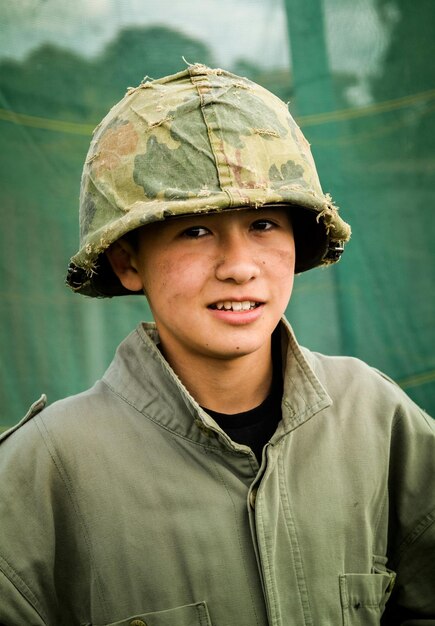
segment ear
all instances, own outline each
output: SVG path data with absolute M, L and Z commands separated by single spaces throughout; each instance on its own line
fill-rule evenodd
M 143 285 L 142 280 L 137 268 L 134 251 L 130 243 L 121 238 L 108 248 L 106 255 L 114 272 L 124 287 L 132 292 L 143 291 Z

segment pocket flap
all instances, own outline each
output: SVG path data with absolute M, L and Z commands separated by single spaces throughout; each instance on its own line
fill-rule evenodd
M 205 602 L 200 602 L 193 604 L 185 605 L 171 609 L 155 612 L 151 612 L 134 615 L 126 619 L 105 625 L 106 626 L 212 626 L 209 616 L 207 606 Z
M 347 609 L 365 607 L 376 607 L 382 611 L 391 592 L 394 582 L 394 574 L 389 572 L 380 572 L 369 574 L 346 574 L 340 576 L 340 591 L 343 608 Z

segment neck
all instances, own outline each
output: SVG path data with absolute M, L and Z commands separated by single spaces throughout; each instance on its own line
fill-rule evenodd
M 201 406 L 220 413 L 234 414 L 250 410 L 261 404 L 270 392 L 273 370 L 272 366 L 271 347 L 270 343 L 254 353 L 227 360 L 213 359 L 208 359 L 201 356 L 197 358 L 190 356 L 187 360 L 181 355 L 175 356 L 167 353 L 163 345 L 162 352 L 177 375 L 190 393 Z

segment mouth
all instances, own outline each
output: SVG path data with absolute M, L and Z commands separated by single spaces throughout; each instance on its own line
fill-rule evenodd
M 209 309 L 216 310 L 223 310 L 239 312 L 242 311 L 250 311 L 255 309 L 261 306 L 263 304 L 260 302 L 246 300 L 244 301 L 231 301 L 227 300 L 217 302 L 208 306 Z

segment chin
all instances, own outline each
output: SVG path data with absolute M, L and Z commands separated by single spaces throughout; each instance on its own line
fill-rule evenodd
M 224 348 L 222 345 L 216 346 L 215 350 L 211 345 L 206 347 L 204 353 L 213 358 L 220 360 L 231 360 L 242 357 L 247 356 L 256 352 L 262 348 L 264 344 L 247 345 L 243 341 Z

